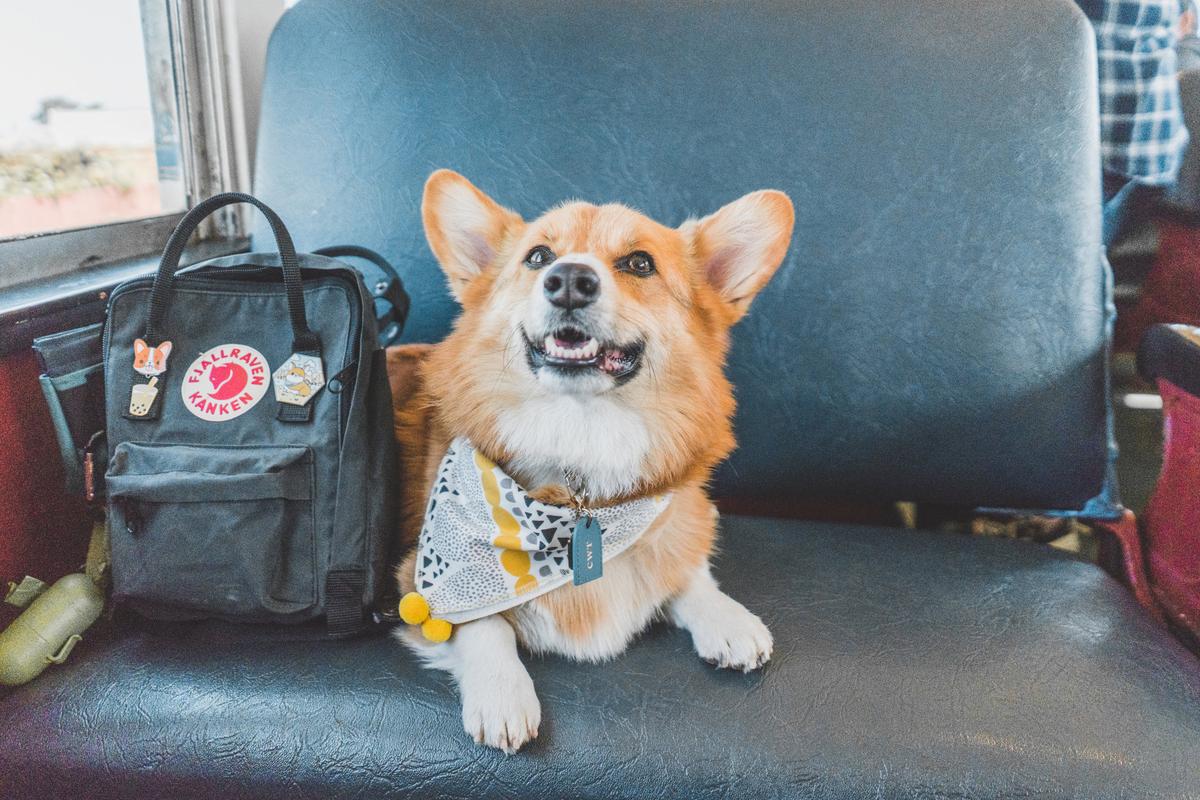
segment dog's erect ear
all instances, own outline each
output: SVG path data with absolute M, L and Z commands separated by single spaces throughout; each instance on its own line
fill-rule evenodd
M 422 208 L 423 223 L 428 241 L 448 278 L 453 295 L 461 302 L 464 288 L 475 278 L 496 263 L 507 239 L 519 234 L 523 221 L 517 214 L 499 205 L 459 174 L 443 168 L 433 173 L 425 184 Z
M 794 221 L 793 205 L 787 195 L 777 190 L 761 190 L 744 196 L 706 217 L 684 223 L 680 230 L 690 244 L 692 251 L 706 278 L 734 312 L 733 319 L 738 319 L 746 313 L 755 295 L 770 279 L 782 262 L 790 242 Z

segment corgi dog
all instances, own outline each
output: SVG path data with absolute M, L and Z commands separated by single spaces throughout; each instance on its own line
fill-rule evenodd
M 299 367 L 293 367 L 287 372 L 283 378 L 283 382 L 287 389 L 298 394 L 303 397 L 308 397 L 311 393 L 311 388 L 307 382 L 308 378 L 304 369 Z
M 431 667 L 449 671 L 459 687 L 465 731 L 479 743 L 512 753 L 537 736 L 541 717 L 539 700 L 518 648 L 596 662 L 616 657 L 656 617 L 689 631 L 698 656 L 723 668 L 750 671 L 765 665 L 772 652 L 773 638 L 760 618 L 720 590 L 710 571 L 718 515 L 705 490 L 713 470 L 733 449 L 733 391 L 723 372 L 731 329 L 781 264 L 790 242 L 795 215 L 790 199 L 778 190 L 755 191 L 710 214 L 672 229 L 620 204 L 563 203 L 530 222 L 500 205 L 458 173 L 440 169 L 427 180 L 421 209 L 427 238 L 463 311 L 442 343 L 394 348 L 389 354 L 402 485 L 401 547 L 410 548 L 396 572 L 402 595 L 415 591 L 416 546 L 442 460 L 455 440 L 469 440 L 481 465 L 498 466 L 537 501 L 569 508 L 577 494 L 572 477 L 585 487 L 588 506 L 600 508 L 651 498 L 667 504 L 632 544 L 603 565 L 603 577 L 581 585 L 568 583 L 498 613 L 455 625 L 447 641 L 435 644 L 407 625 L 397 635 Z
M 168 358 L 172 348 L 172 343 L 166 340 L 156 347 L 149 346 L 143 339 L 139 338 L 134 341 L 134 370 L 138 373 L 148 377 L 159 376 L 165 372 Z

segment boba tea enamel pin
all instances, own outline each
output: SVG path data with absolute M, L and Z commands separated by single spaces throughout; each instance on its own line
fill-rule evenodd
M 155 347 L 150 345 L 144 340 L 140 338 L 134 340 L 134 353 L 133 368 L 135 373 L 150 378 L 149 382 L 142 384 L 134 384 L 131 390 L 128 412 L 129 417 L 142 418 L 149 416 L 159 392 L 157 386 L 159 379 L 167 370 L 167 361 L 173 346 L 171 341 L 164 341 Z
M 132 388 L 129 406 L 129 415 L 136 417 L 143 417 L 148 414 L 153 405 L 158 393 L 158 377 L 152 377 L 147 384 L 135 384 Z

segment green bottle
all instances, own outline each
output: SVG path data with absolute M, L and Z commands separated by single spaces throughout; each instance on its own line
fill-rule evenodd
M 104 596 L 89 577 L 83 574 L 70 574 L 60 579 L 33 601 L 0 635 L 0 684 L 14 686 L 23 684 L 38 676 L 50 664 L 61 664 L 82 637 L 82 633 L 98 619 L 104 608 Z

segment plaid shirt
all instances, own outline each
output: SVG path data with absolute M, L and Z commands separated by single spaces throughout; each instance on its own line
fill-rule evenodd
M 1174 183 L 1188 140 L 1188 133 L 1183 122 L 1177 75 L 1175 51 L 1180 13 L 1180 0 L 1075 0 L 1091 20 L 1095 30 L 1098 54 L 1102 159 L 1104 171 L 1137 179 L 1143 183 L 1160 185 Z

